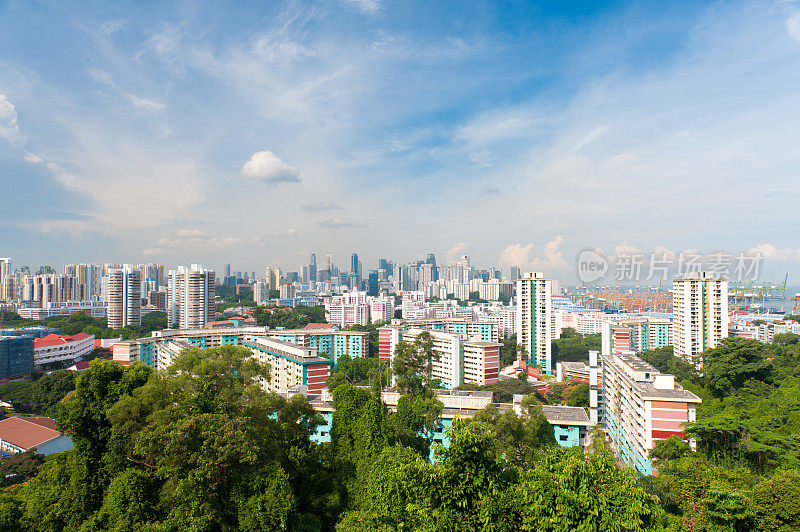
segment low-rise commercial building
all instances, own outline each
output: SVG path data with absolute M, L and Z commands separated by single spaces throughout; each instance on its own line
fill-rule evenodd
M 91 354 L 94 349 L 95 336 L 84 333 L 79 333 L 74 335 L 62 335 L 52 334 L 34 340 L 34 367 L 40 370 L 45 364 L 56 363 L 73 363 L 80 360 Z
M 69 436 L 60 432 L 55 429 L 55 420 L 44 417 L 11 417 L 0 421 L 0 458 L 4 458 L 9 455 L 21 453 L 33 450 L 38 454 L 47 455 L 72 449 L 73 445 Z

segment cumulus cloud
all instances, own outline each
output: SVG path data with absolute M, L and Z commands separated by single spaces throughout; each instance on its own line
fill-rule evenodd
M 458 262 L 463 255 L 465 255 L 468 249 L 468 243 L 464 242 L 457 242 L 447 251 L 446 256 L 446 264 L 453 264 Z
M 177 236 L 201 236 L 203 235 L 203 231 L 199 229 L 195 228 L 193 229 L 187 229 L 179 230 L 177 234 L 179 235 Z
M 9 101 L 5 95 L 0 94 L 0 136 L 14 146 L 23 146 L 26 140 L 19 128 L 17 122 L 17 113 L 14 105 Z
M 759 256 L 764 259 L 775 260 L 796 260 L 800 259 L 800 249 L 784 248 L 777 248 L 773 245 L 769 243 L 763 243 L 751 248 L 748 252 L 748 254 L 754 256 Z
M 301 181 L 299 175 L 299 170 L 296 168 L 287 164 L 272 152 L 268 150 L 255 152 L 243 166 L 241 170 L 241 175 L 246 178 L 257 179 L 269 184 L 288 183 L 297 183 Z
M 368 222 L 362 221 L 358 221 L 347 219 L 343 219 L 338 217 L 335 217 L 317 222 L 319 226 L 327 228 L 364 228 L 368 226 Z
M 160 248 L 156 247 L 157 248 L 146 248 L 142 251 L 142 255 L 145 256 L 157 256 L 163 254 L 164 249 Z
M 301 205 L 301 209 L 305 211 L 314 212 L 336 210 L 342 209 L 342 207 L 336 203 L 329 201 L 318 201 L 305 204 Z
M 523 269 L 542 270 L 553 270 L 565 267 L 567 263 L 559 249 L 564 240 L 561 236 L 557 236 L 556 238 L 545 245 L 543 252 L 543 257 L 533 256 L 534 244 L 531 243 L 524 246 L 518 243 L 512 244 L 508 246 L 502 251 L 498 262 L 501 267 L 517 266 Z

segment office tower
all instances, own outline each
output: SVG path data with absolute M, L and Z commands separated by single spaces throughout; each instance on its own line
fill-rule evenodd
M 13 275 L 11 258 L 0 258 L 0 300 L 9 300 L 13 299 Z
M 509 281 L 513 282 L 520 278 L 520 268 L 517 266 L 511 266 L 510 268 L 509 277 Z
M 116 329 L 131 325 L 140 325 L 141 321 L 141 271 L 134 268 L 130 265 L 124 265 L 123 267 L 109 270 L 107 281 L 108 304 L 107 315 L 109 328 Z
M 282 275 L 280 268 L 266 268 L 265 273 L 265 279 L 268 290 L 279 290 L 281 281 Z
M 716 347 L 724 338 L 728 337 L 728 281 L 717 278 L 706 272 L 692 272 L 682 278 L 673 280 L 673 335 L 672 342 L 675 355 L 691 361 L 693 357 L 708 349 Z
M 224 277 L 226 278 L 231 276 L 231 267 L 230 263 L 226 263 L 224 267 Z
M 193 264 L 188 268 L 181 266 L 169 272 L 168 289 L 168 298 L 169 326 L 177 323 L 180 329 L 191 329 L 202 328 L 209 322 L 214 321 L 215 311 L 215 271 L 204 269 L 201 265 Z
M 317 268 L 316 255 L 313 253 L 311 253 L 310 258 L 308 269 L 308 278 L 310 282 L 317 282 Z
M 517 282 L 517 326 L 518 342 L 523 345 L 532 364 L 548 375 L 552 373 L 551 362 L 551 341 L 553 337 L 553 327 L 554 323 L 551 299 L 551 280 L 545 278 L 541 272 L 526 272 Z
M 368 295 L 373 296 L 377 296 L 379 291 L 379 276 L 378 272 L 373 270 L 369 273 L 368 278 L 367 289 Z
M 327 253 L 325 254 L 326 262 L 326 269 L 332 277 L 332 271 L 333 267 L 332 262 L 332 255 L 331 253 Z

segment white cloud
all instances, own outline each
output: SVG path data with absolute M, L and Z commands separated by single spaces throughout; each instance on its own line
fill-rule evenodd
M 40 164 L 44 163 L 43 159 L 37 155 L 33 153 L 25 151 L 24 159 L 28 162 L 32 164 Z
M 558 235 L 555 239 L 547 243 L 544 248 L 542 257 L 533 256 L 534 244 L 531 243 L 524 246 L 518 243 L 512 244 L 507 247 L 502 251 L 497 263 L 502 267 L 516 266 L 527 270 L 550 271 L 563 269 L 568 264 L 559 248 L 563 242 L 563 238 Z
M 796 14 L 786 19 L 786 26 L 787 30 L 792 37 L 798 41 L 800 41 L 800 14 Z
M 460 261 L 461 257 L 467 253 L 469 246 L 467 242 L 458 242 L 453 244 L 446 254 L 446 264 L 454 264 Z
M 381 0 L 345 0 L 347 4 L 355 6 L 363 12 L 369 14 L 376 14 L 382 10 L 382 4 Z
M 486 186 L 481 190 L 481 194 L 488 196 L 495 196 L 500 194 L 500 190 L 496 187 L 494 186 Z
M 5 95 L 0 94 L 0 136 L 14 146 L 21 146 L 25 144 L 26 140 L 25 136 L 21 132 L 17 123 L 17 113 L 14 105 L 9 101 Z
M 119 19 L 115 20 L 111 20 L 103 22 L 100 27 L 100 31 L 105 35 L 110 35 L 120 30 L 127 24 L 127 20 Z
M 297 235 L 297 232 L 295 228 L 290 228 L 282 231 L 280 230 L 273 231 L 272 236 L 277 238 L 288 237 L 293 237 Z
M 179 230 L 177 234 L 179 235 L 177 236 L 201 236 L 203 235 L 203 231 L 199 229 L 195 228 L 193 229 L 187 229 Z
M 308 203 L 300 206 L 300 209 L 305 211 L 314 212 L 334 210 L 341 210 L 342 208 L 339 204 L 329 201 L 317 201 L 315 202 Z
M 161 248 L 155 247 L 157 248 L 146 248 L 142 250 L 142 255 L 145 256 L 155 256 L 162 255 L 164 251 L 162 248 Z
M 800 249 L 784 248 L 780 249 L 769 243 L 763 243 L 751 248 L 748 252 L 748 254 L 754 256 L 759 256 L 764 259 L 773 260 L 796 260 L 800 259 Z
M 268 150 L 255 152 L 243 166 L 241 170 L 241 176 L 248 178 L 257 179 L 269 184 L 288 183 L 300 183 L 300 178 L 298 169 L 287 164 L 272 152 Z
M 116 84 L 111 76 L 107 72 L 93 68 L 88 71 L 91 78 L 98 82 L 106 85 L 113 89 L 130 102 L 135 107 L 147 111 L 156 111 L 164 109 L 164 104 L 155 100 L 140 97 L 121 88 Z

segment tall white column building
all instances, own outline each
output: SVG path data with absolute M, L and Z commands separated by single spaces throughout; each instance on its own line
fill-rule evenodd
M 193 329 L 205 327 L 206 323 L 214 321 L 215 311 L 215 271 L 204 269 L 202 265 L 194 264 L 189 268 L 181 266 L 176 270 L 169 271 L 168 280 L 168 322 L 170 326 L 177 323 L 180 329 Z
M 683 358 L 688 361 L 705 350 L 716 347 L 728 334 L 729 319 L 728 310 L 728 281 L 705 272 L 692 272 L 682 278 L 673 280 L 673 311 L 672 342 L 675 355 Z
M 14 295 L 13 284 L 13 275 L 11 258 L 0 258 L 0 301 L 13 299 Z
M 554 330 L 554 317 L 551 300 L 552 290 L 552 280 L 544 278 L 543 272 L 525 272 L 517 282 L 517 308 L 516 319 L 517 341 L 524 346 L 529 356 L 530 361 L 538 367 L 540 371 L 548 375 L 552 374 L 551 349 L 551 342 Z
M 115 329 L 131 325 L 141 325 L 141 271 L 129 265 L 124 265 L 123 268 L 109 269 L 106 283 L 108 302 L 107 315 L 109 328 Z

